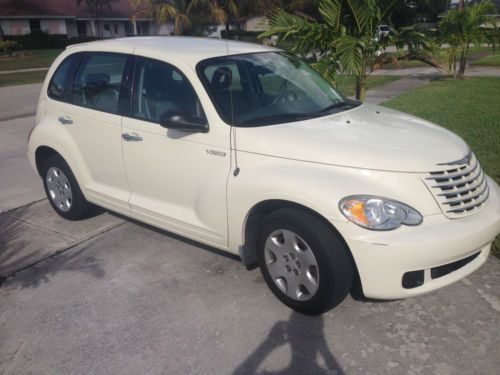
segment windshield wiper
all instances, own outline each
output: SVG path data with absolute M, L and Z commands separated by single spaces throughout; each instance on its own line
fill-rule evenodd
M 281 114 L 276 114 L 265 116 L 259 117 L 252 119 L 246 120 L 239 123 L 238 125 L 249 125 L 253 124 L 253 125 L 262 123 L 267 124 L 277 123 L 284 120 L 295 119 L 293 120 L 306 119 L 312 115 L 309 113 L 279 113 Z
M 319 111 L 317 112 L 319 113 L 323 113 L 334 109 L 345 108 L 349 107 L 350 108 L 354 106 L 354 104 L 346 101 L 339 101 L 341 102 L 334 103 L 326 107 Z

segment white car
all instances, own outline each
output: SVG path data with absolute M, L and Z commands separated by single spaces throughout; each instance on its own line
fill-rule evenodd
M 479 268 L 486 261 L 493 240 L 500 230 L 500 189 L 496 183 L 482 172 L 477 159 L 462 138 L 434 124 L 397 111 L 348 100 L 306 64 L 278 49 L 251 44 L 208 39 L 169 37 L 143 37 L 94 42 L 68 47 L 54 62 L 43 85 L 34 128 L 29 138 L 29 160 L 42 178 L 49 201 L 57 213 L 70 221 L 84 218 L 97 205 L 239 256 L 248 269 L 258 265 L 272 292 L 287 306 L 307 314 L 321 314 L 342 301 L 357 280 L 367 298 L 392 299 L 414 296 L 451 284 Z

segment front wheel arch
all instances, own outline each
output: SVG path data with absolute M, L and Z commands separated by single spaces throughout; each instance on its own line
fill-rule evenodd
M 356 264 L 348 245 L 344 238 L 330 221 L 322 215 L 306 206 L 291 201 L 274 199 L 262 201 L 252 207 L 247 216 L 244 229 L 244 242 L 240 254 L 242 262 L 249 270 L 254 269 L 258 267 L 257 250 L 257 243 L 264 218 L 273 212 L 285 208 L 292 208 L 298 210 L 316 217 L 325 223 L 339 238 L 348 250 L 349 256 L 354 267 L 355 275 L 355 285 L 361 285 L 359 276 Z

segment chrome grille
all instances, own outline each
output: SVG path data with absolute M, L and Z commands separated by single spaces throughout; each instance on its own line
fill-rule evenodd
M 489 195 L 489 190 L 485 176 L 475 155 L 471 152 L 464 158 L 454 162 L 438 164 L 446 169 L 430 172 L 424 179 L 424 181 L 431 191 L 439 204 L 443 212 L 448 217 L 453 218 L 462 217 L 474 213 L 486 203 Z

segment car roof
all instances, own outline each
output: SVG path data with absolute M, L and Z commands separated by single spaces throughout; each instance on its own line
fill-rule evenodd
M 178 58 L 194 62 L 213 57 L 248 53 L 261 52 L 280 51 L 278 49 L 257 44 L 235 41 L 211 38 L 189 37 L 159 36 L 153 36 L 151 37 L 133 37 L 110 39 L 72 45 L 68 46 L 67 49 L 80 51 L 103 50 L 111 52 L 118 52 L 127 49 L 139 50 L 142 52 L 148 52 L 152 55 L 168 52 L 174 54 Z

